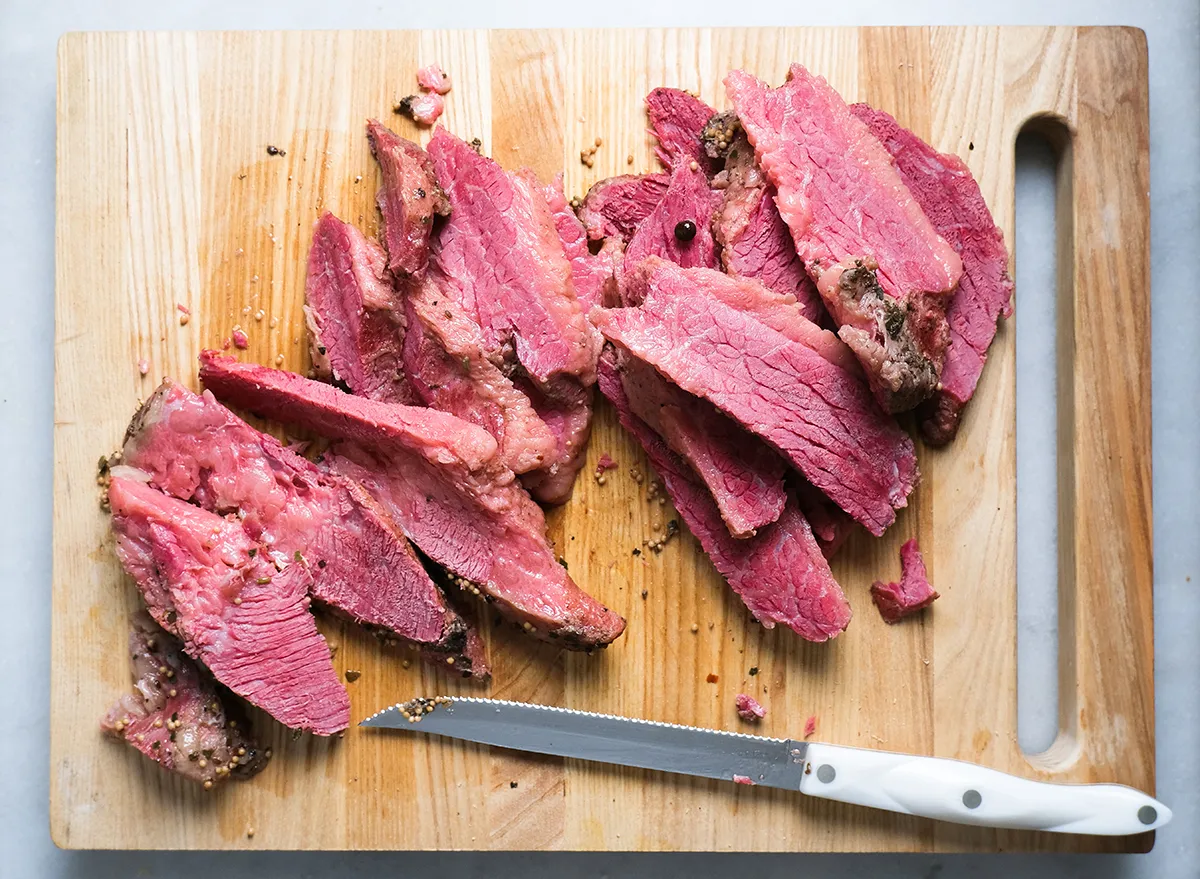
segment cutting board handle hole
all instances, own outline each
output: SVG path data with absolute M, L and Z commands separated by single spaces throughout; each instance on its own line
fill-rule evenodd
M 1064 330 L 1072 325 L 1073 296 L 1072 171 L 1070 130 L 1064 121 L 1051 117 L 1034 117 L 1020 130 L 1015 149 L 1015 304 L 1017 415 L 1017 622 L 1018 744 L 1031 761 L 1049 768 L 1070 760 L 1077 739 L 1073 652 L 1074 584 L 1069 576 L 1070 528 L 1059 524 L 1071 513 L 1073 470 L 1071 459 L 1071 343 Z

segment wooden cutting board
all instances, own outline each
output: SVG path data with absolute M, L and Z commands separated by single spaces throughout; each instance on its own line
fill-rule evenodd
M 207 794 L 166 774 L 97 730 L 100 714 L 131 685 L 125 638 L 136 591 L 118 567 L 95 479 L 97 457 L 118 447 L 128 418 L 164 374 L 195 383 L 196 355 L 242 326 L 251 338 L 243 359 L 308 369 L 301 305 L 311 223 L 325 209 L 376 233 L 376 171 L 364 139 L 363 120 L 376 115 L 409 136 L 429 137 L 390 112 L 422 64 L 439 61 L 454 77 L 443 123 L 511 168 L 527 164 L 544 178 L 564 169 L 569 196 L 607 175 L 656 169 L 640 100 L 653 85 L 682 86 L 723 107 L 722 74 L 738 66 L 778 83 L 793 59 L 824 75 L 849 100 L 868 100 L 970 166 L 1008 239 L 1013 240 L 1015 136 L 1031 120 L 1040 120 L 1064 151 L 1060 189 L 1059 429 L 1060 737 L 1048 754 L 1027 758 L 1017 746 L 1016 650 L 1014 330 L 1003 324 L 957 441 L 945 451 L 919 449 L 923 483 L 884 540 L 855 536 L 833 564 L 856 612 L 847 633 L 823 646 L 753 623 L 686 531 L 657 554 L 644 547 L 675 515 L 647 497 L 648 465 L 603 404 L 574 500 L 550 515 L 551 535 L 575 579 L 628 619 L 627 634 L 600 655 L 566 654 L 489 622 L 487 632 L 495 674 L 491 688 L 476 688 L 332 619 L 323 621 L 339 669 L 362 672 L 349 687 L 355 721 L 394 701 L 425 693 L 474 693 L 737 730 L 734 695 L 750 692 L 768 708 L 762 734 L 798 736 L 813 715 L 820 741 L 967 759 L 1034 778 L 1068 782 L 1120 782 L 1154 791 L 1151 535 L 1147 59 L 1144 33 L 1124 28 L 773 28 L 750 30 L 70 34 L 59 43 L 55 485 L 50 790 L 53 840 L 67 848 L 777 850 L 781 851 L 1148 850 L 1152 836 L 1110 840 L 969 829 L 809 799 L 796 794 L 355 730 L 329 742 L 258 724 L 276 757 L 256 780 Z M 899 544 L 918 536 L 941 600 L 922 618 L 886 627 L 867 596 L 872 580 L 897 578 Z M 605 451 L 621 465 L 601 486 L 590 473 Z M 597 145 L 593 168 L 580 163 L 580 150 Z

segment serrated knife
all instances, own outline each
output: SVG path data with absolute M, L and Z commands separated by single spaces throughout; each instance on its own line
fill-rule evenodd
M 1168 823 L 1173 815 L 1165 805 L 1133 788 L 1115 784 L 1058 784 L 1034 781 L 961 761 L 727 732 L 524 703 L 468 697 L 439 697 L 396 704 L 363 721 L 360 726 L 415 731 L 516 750 L 799 791 L 806 795 L 934 819 L 981 826 L 1096 835 L 1129 835 L 1157 829 Z

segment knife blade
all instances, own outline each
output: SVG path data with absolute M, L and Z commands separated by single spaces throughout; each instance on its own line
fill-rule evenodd
M 1133 788 L 1115 784 L 1061 784 L 1035 781 L 966 762 L 723 731 L 539 705 L 473 697 L 438 697 L 397 703 L 360 722 L 360 726 L 421 732 L 514 750 L 794 790 L 806 795 L 940 820 L 973 825 L 1096 835 L 1129 835 L 1157 829 L 1168 823 L 1173 815 L 1165 805 Z

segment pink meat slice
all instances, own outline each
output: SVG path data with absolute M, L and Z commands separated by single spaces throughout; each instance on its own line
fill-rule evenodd
M 954 438 L 964 405 L 971 399 L 985 364 L 988 349 L 996 333 L 999 316 L 1011 316 L 1013 283 L 1008 273 L 1008 254 L 1001 231 L 996 225 L 979 188 L 966 165 L 956 155 L 939 153 L 888 114 L 864 104 L 853 104 L 850 111 L 863 122 L 893 158 L 898 173 L 937 231 L 962 258 L 963 274 L 946 310 L 950 336 L 939 389 L 919 410 L 923 437 L 933 445 L 942 445 Z
M 388 253 L 388 267 L 398 276 L 417 274 L 424 270 L 428 259 L 434 216 L 448 214 L 451 206 L 436 178 L 430 157 L 420 146 L 394 133 L 376 120 L 369 120 L 367 127 L 368 141 L 381 170 L 382 184 L 377 195 L 377 202 L 384 224 L 384 239 Z
M 738 694 L 735 698 L 735 709 L 740 719 L 750 723 L 756 723 L 764 717 L 766 712 L 759 702 L 752 697 L 745 694 Z
M 405 322 L 403 312 L 397 308 L 385 251 L 355 228 L 327 212 L 316 221 L 309 255 L 304 309 L 309 330 L 312 363 L 317 377 L 342 384 L 354 393 L 386 402 L 413 404 L 416 398 L 407 382 L 400 362 Z
M 349 701 L 335 674 L 328 645 L 318 631 L 309 609 L 309 574 L 304 564 L 293 564 L 280 571 L 267 559 L 264 547 L 251 540 L 241 525 L 160 492 L 141 481 L 135 469 L 115 467 L 108 492 L 119 559 L 140 588 L 150 614 L 160 626 L 180 638 L 188 655 L 204 664 L 219 682 L 289 727 L 328 736 L 348 728 Z
M 658 141 L 654 153 L 669 171 L 694 161 L 708 176 L 715 172 L 714 161 L 706 153 L 700 138 L 706 124 L 717 112 L 698 97 L 677 88 L 660 87 L 652 90 L 645 99 L 646 110 L 652 132 Z
M 166 770 L 210 787 L 230 779 L 247 780 L 263 769 L 270 757 L 250 735 L 249 727 L 241 713 L 231 711 L 209 677 L 185 654 L 179 641 L 156 625 L 145 611 L 133 616 L 129 645 L 134 679 L 134 691 L 121 697 L 100 722 L 102 730 L 114 738 L 121 739 Z
M 926 569 L 917 540 L 911 539 L 900 548 L 901 578 L 899 582 L 885 583 L 877 580 L 871 587 L 872 597 L 885 621 L 892 624 L 927 607 L 940 596 L 928 582 Z
M 578 215 L 590 240 L 610 239 L 624 245 L 632 238 L 638 227 L 652 212 L 666 194 L 671 177 L 663 172 L 644 175 L 620 175 L 600 180 L 589 189 L 579 209 Z
M 682 266 L 716 268 L 718 263 L 712 232 L 712 224 L 714 200 L 705 173 L 684 163 L 672 173 L 667 192 L 651 213 L 637 228 L 625 251 L 624 268 L 627 272 L 648 256 L 658 256 Z M 676 226 L 686 221 L 694 223 L 696 228 L 695 237 L 685 241 L 676 235 Z
M 456 298 L 449 294 L 439 271 L 434 267 L 422 278 L 404 283 L 408 330 L 404 344 L 403 360 L 409 383 L 421 403 L 457 416 L 488 431 L 497 440 L 501 462 L 518 474 L 543 468 L 557 459 L 557 439 L 523 392 L 487 357 L 480 328 L 463 310 Z
M 123 462 L 148 474 L 154 487 L 221 515 L 237 514 L 250 537 L 265 546 L 268 557 L 278 566 L 292 565 L 299 553 L 312 573 L 312 597 L 355 621 L 418 643 L 451 647 L 464 641 L 464 623 L 448 605 L 397 525 L 358 484 L 319 470 L 314 464 L 237 418 L 208 392 L 200 395 L 167 379 L 133 418 L 123 446 Z
M 851 610 L 808 526 L 793 500 L 789 501 L 779 519 L 748 539 L 732 538 L 708 490 L 684 461 L 672 452 L 659 436 L 631 412 L 611 350 L 600 359 L 599 388 L 615 407 L 622 425 L 638 440 L 662 480 L 678 512 L 717 568 L 754 617 L 767 629 L 782 623 L 807 640 L 821 642 L 834 637 L 844 630 L 851 617 Z
M 509 345 L 515 349 L 516 361 L 543 388 L 559 377 L 572 376 L 585 386 L 593 383 L 600 339 L 586 321 L 571 280 L 571 269 L 540 186 L 529 172 L 509 174 L 494 161 L 476 153 L 468 144 L 439 128 L 428 146 L 438 178 L 448 197 L 453 212 L 438 236 L 433 258 L 465 312 L 479 323 L 489 356 L 504 358 Z
M 726 89 L 766 177 L 775 186 L 778 211 L 790 229 L 800 257 L 813 279 L 842 336 L 862 361 L 876 398 L 888 412 L 911 408 L 935 391 L 949 338 L 944 313 L 947 295 L 954 289 L 962 272 L 962 260 L 949 244 L 939 236 L 896 171 L 887 152 L 826 81 L 794 63 L 786 83 L 775 90 L 743 71 L 731 71 L 725 79 Z
M 514 380 L 525 393 L 540 418 L 555 438 L 555 449 L 550 465 L 522 475 L 522 483 L 535 499 L 545 504 L 562 504 L 570 498 L 577 474 L 584 464 L 587 444 L 590 437 L 594 395 L 594 386 L 585 387 L 571 379 L 560 379 L 545 392 L 532 382 L 518 377 Z
M 828 319 L 820 294 L 801 261 L 790 233 L 775 204 L 775 190 L 755 164 L 754 150 L 740 134 L 726 155 L 721 206 L 714 220 L 714 235 L 719 246 L 722 266 L 731 275 L 755 279 L 771 290 L 792 297 L 804 317 L 817 325 Z
M 543 190 L 554 220 L 556 229 L 571 267 L 571 274 L 577 297 L 586 314 L 592 307 L 615 304 L 616 290 L 615 272 L 620 253 L 620 243 L 615 240 L 606 242 L 598 253 L 590 253 L 585 227 L 568 203 L 564 193 L 561 172 Z
M 585 650 L 608 644 L 623 632 L 624 620 L 578 588 L 557 560 L 546 539 L 544 514 L 519 485 L 513 472 L 498 461 L 496 441 L 484 430 L 448 414 L 429 409 L 382 404 L 348 395 L 333 387 L 286 372 L 242 363 L 210 351 L 201 353 L 201 379 L 220 398 L 273 419 L 296 424 L 338 441 L 327 458 L 331 469 L 364 485 L 426 555 L 472 584 L 504 614 L 532 632 L 562 640 L 565 646 Z
M 685 460 L 708 489 L 732 535 L 741 538 L 753 536 L 757 530 L 778 519 L 787 501 L 784 479 L 785 464 L 781 457 L 758 438 L 748 433 L 707 401 L 683 392 L 646 364 L 631 357 L 625 356 L 618 359 L 622 385 L 632 412 L 665 440 L 673 451 Z
M 758 283 L 706 269 L 684 269 L 653 257 L 623 278 L 623 298 L 641 306 L 593 311 L 590 318 L 608 339 L 651 365 L 685 391 L 708 400 L 748 430 L 766 440 L 830 498 L 877 536 L 894 521 L 896 509 L 905 506 L 918 477 L 913 440 L 875 406 L 860 378 L 828 359 L 820 350 L 799 341 L 725 302 L 746 286 L 756 287 L 755 297 L 769 296 Z

